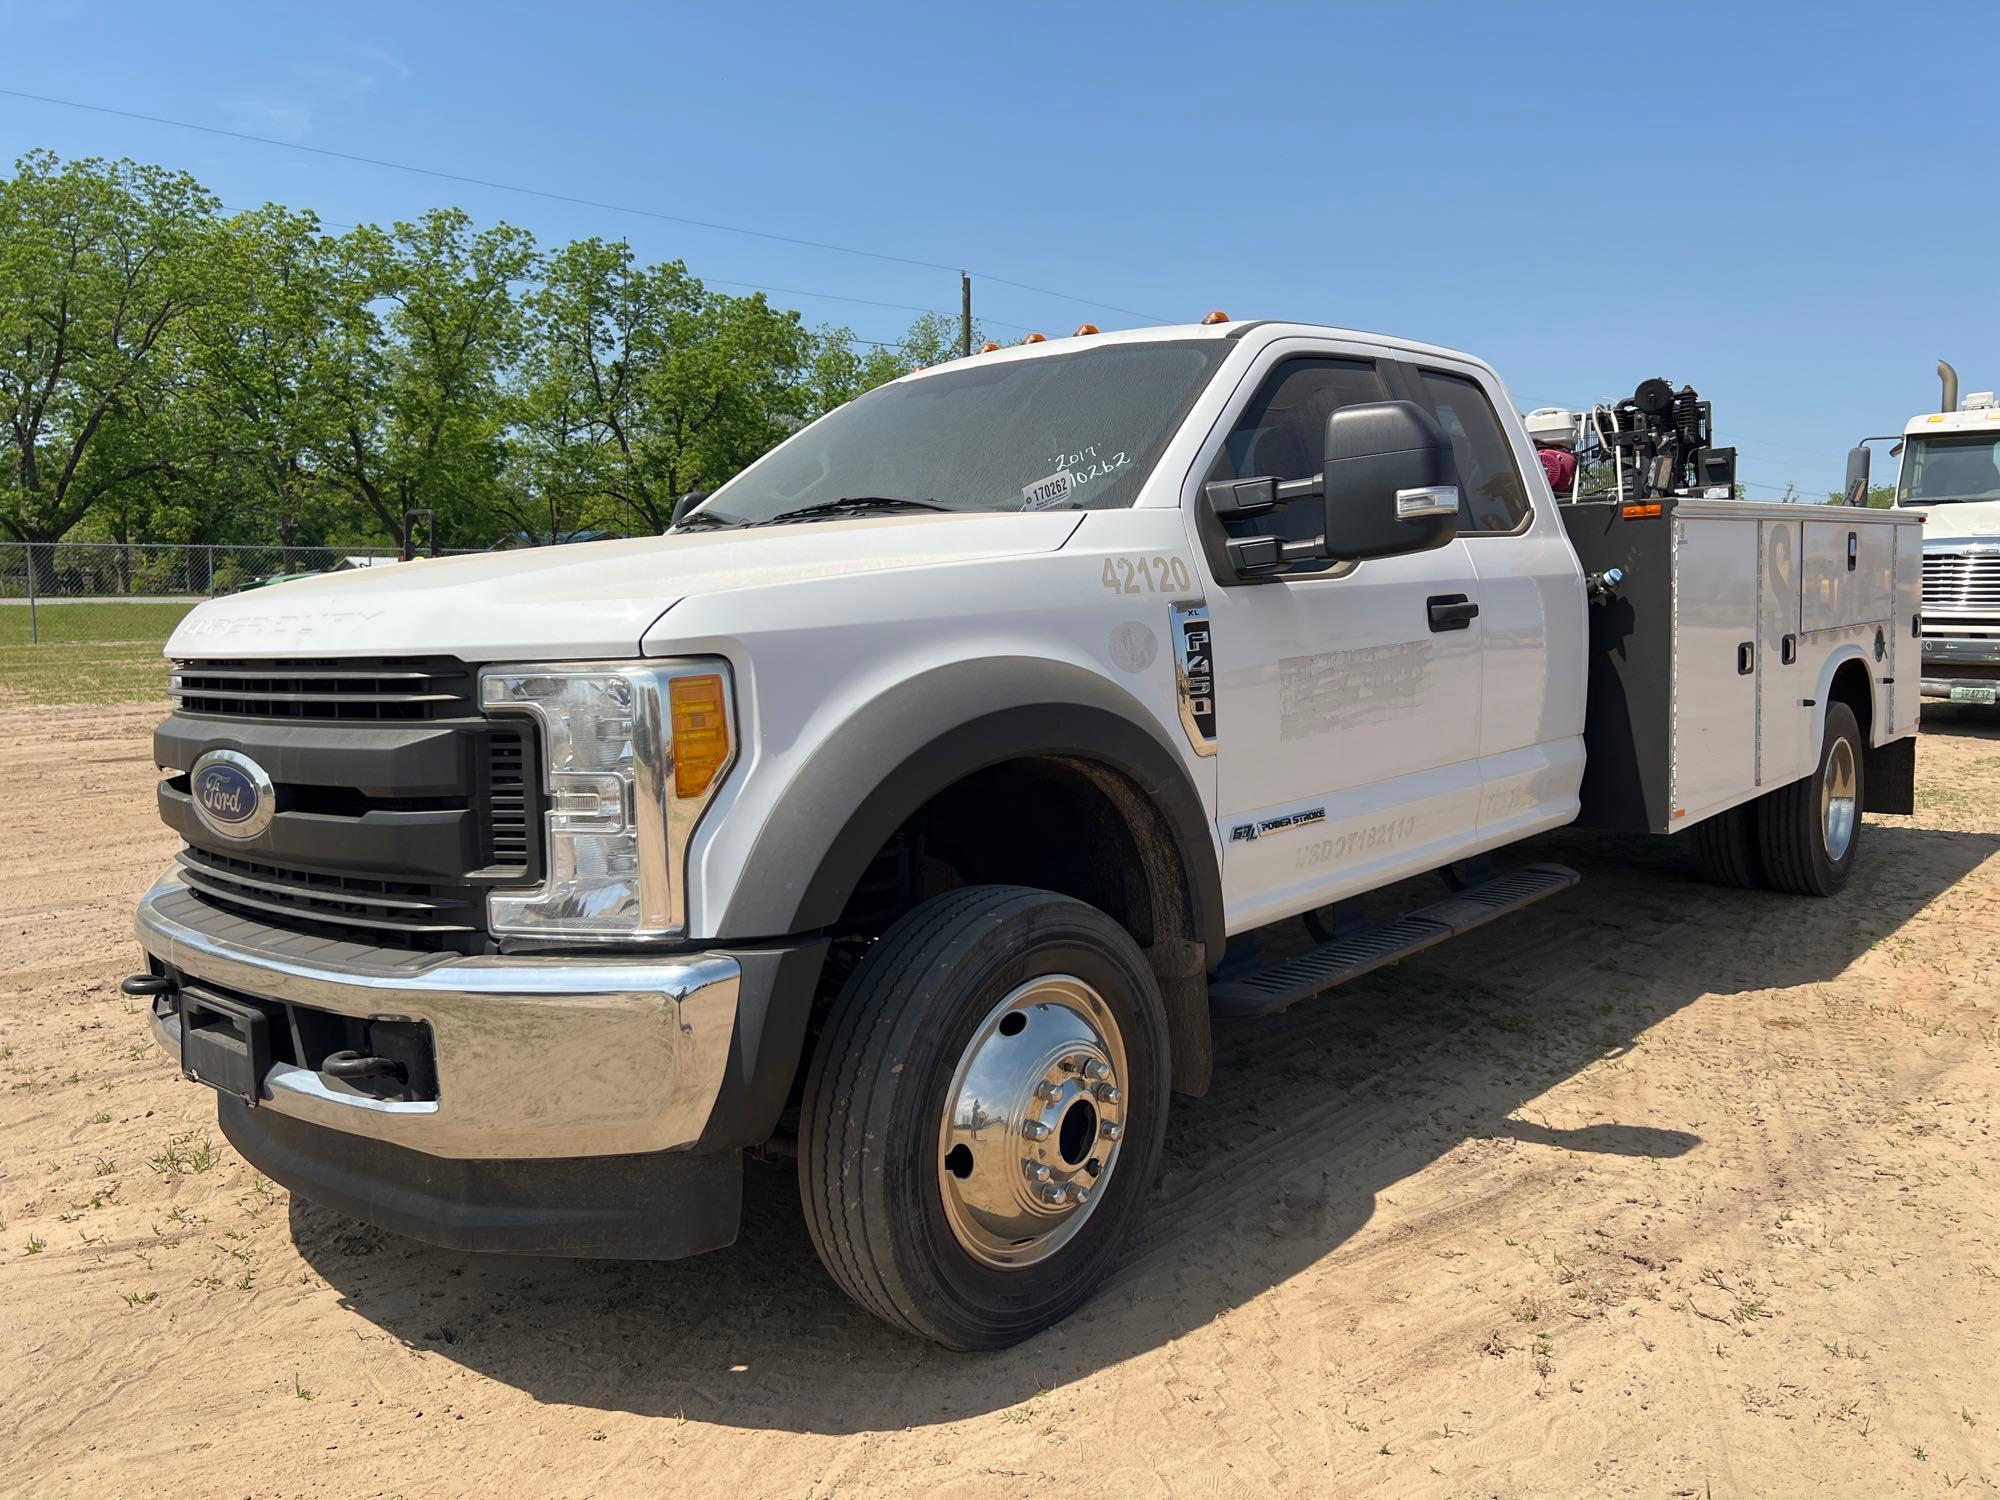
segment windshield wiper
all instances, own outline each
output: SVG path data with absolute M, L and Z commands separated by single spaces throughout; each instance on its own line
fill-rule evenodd
M 949 507 L 930 499 L 918 500 L 887 496 L 850 496 L 778 513 L 757 524 L 773 524 L 797 520 L 805 520 L 851 512 L 874 510 L 916 510 L 936 512 L 949 511 Z

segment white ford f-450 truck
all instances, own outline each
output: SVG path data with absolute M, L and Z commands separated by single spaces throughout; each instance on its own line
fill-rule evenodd
M 1211 1015 L 1268 1014 L 1575 882 L 1546 861 L 1492 869 L 1491 852 L 1563 825 L 1690 835 L 1715 879 L 1827 896 L 1854 868 L 1865 810 L 1909 810 L 1917 712 L 1918 529 L 1913 515 L 1634 493 L 1558 506 L 1502 382 L 1477 358 L 1399 339 L 1288 323 L 1216 321 L 1015 346 L 903 377 L 818 420 L 721 487 L 661 537 L 429 561 L 295 583 L 202 604 L 170 639 L 172 712 L 155 733 L 159 809 L 185 846 L 136 915 L 154 1035 L 187 1076 L 219 1092 L 220 1129 L 250 1163 L 299 1194 L 393 1231 L 464 1249 L 667 1259 L 732 1242 L 746 1151 L 795 1160 L 808 1227 L 831 1275 L 869 1310 L 910 1331 L 961 1349 L 1013 1343 L 1075 1309 L 1108 1269 L 1152 1190 L 1171 1096 L 1209 1088 Z M 1437 870 L 1443 899 L 1370 925 L 1359 898 Z M 1304 917 L 1317 944 L 1264 969 L 1243 936 Z

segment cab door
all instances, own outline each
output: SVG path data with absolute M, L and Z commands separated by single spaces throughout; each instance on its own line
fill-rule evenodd
M 1214 665 L 1218 814 L 1228 927 L 1241 931 L 1449 861 L 1474 839 L 1479 815 L 1482 675 L 1478 582 L 1464 541 L 1431 551 L 1352 564 L 1306 563 L 1254 582 L 1206 585 Z M 1251 476 L 1306 478 L 1321 468 L 1327 418 L 1341 407 L 1395 397 L 1378 350 L 1284 339 L 1265 352 L 1195 466 L 1184 501 L 1191 515 L 1207 480 Z M 1292 506 L 1257 521 L 1233 523 L 1232 535 L 1277 532 L 1290 540 L 1317 532 L 1312 506 Z

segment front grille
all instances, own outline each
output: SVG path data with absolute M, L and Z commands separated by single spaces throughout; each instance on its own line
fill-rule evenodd
M 1960 550 L 1926 549 L 1923 555 L 1922 599 L 1925 610 L 1979 611 L 2000 613 L 2000 550 Z
M 508 874 L 525 874 L 533 866 L 534 802 L 526 744 L 521 730 L 499 729 L 487 734 L 478 804 L 485 814 L 483 832 L 490 870 L 496 878 L 506 878 Z
M 196 899 L 253 919 L 331 939 L 423 950 L 477 952 L 487 946 L 486 903 L 491 889 L 532 883 L 541 875 L 543 810 L 537 735 L 522 720 L 490 721 L 478 710 L 478 667 L 442 655 L 363 658 L 207 659 L 177 662 L 171 688 L 176 710 L 156 735 L 156 755 L 173 774 L 160 784 L 161 815 L 184 839 L 179 871 Z M 277 806 L 268 829 L 249 844 L 229 842 L 202 822 L 193 804 L 188 774 L 201 755 L 220 746 L 257 760 L 272 776 Z
M 170 675 L 169 694 L 179 712 L 257 720 L 400 722 L 461 718 L 477 714 L 475 669 L 449 657 L 387 657 L 383 658 L 213 659 L 179 661 Z
M 181 875 L 190 888 L 212 903 L 286 926 L 309 926 L 388 945 L 443 946 L 455 935 L 475 934 L 484 926 L 484 897 L 481 888 L 316 873 L 188 847 L 178 854 Z

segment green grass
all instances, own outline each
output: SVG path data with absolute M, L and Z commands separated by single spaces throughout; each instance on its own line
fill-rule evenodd
M 89 601 L 38 603 L 32 611 L 33 636 L 42 644 L 103 643 L 163 643 L 180 621 L 200 600 L 157 602 Z M 31 640 L 31 609 L 24 603 L 0 604 L 0 647 L 29 644 Z
M 163 702 L 166 694 L 167 670 L 159 639 L 138 644 L 0 645 L 0 710 L 12 707 Z

